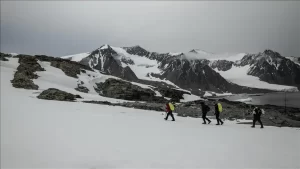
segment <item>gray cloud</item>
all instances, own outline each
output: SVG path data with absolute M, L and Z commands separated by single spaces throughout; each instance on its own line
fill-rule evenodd
M 300 56 L 300 2 L 292 1 L 288 2 L 280 1 L 226 2 L 182 1 L 168 2 L 150 1 L 143 2 L 131 1 L 126 2 L 90 1 L 86 2 L 74 1 L 1 1 L 1 52 L 10 52 L 59 56 L 90 51 L 104 44 L 109 44 L 113 46 L 128 46 L 139 45 L 150 51 L 165 52 L 185 52 L 194 48 L 201 49 L 215 53 L 232 52 L 243 52 L 256 53 L 268 48 L 272 49 L 286 56 Z

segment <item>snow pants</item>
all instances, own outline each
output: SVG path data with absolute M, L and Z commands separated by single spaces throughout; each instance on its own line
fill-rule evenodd
M 254 118 L 253 123 L 253 127 L 255 127 L 256 120 L 257 121 L 260 123 L 261 127 L 263 127 L 263 125 L 261 121 L 260 116 L 255 115 Z
M 208 122 L 212 122 L 206 117 L 207 113 L 202 113 L 202 118 L 205 124 L 206 124 L 206 119 Z
M 169 111 L 167 114 L 166 118 L 165 118 L 167 121 L 169 114 L 171 116 L 173 121 L 175 121 L 175 119 L 173 115 L 172 111 Z
M 221 124 L 219 123 L 223 124 L 223 122 L 220 118 L 219 115 L 220 117 L 220 113 L 218 112 L 215 113 L 216 116 L 217 124 Z

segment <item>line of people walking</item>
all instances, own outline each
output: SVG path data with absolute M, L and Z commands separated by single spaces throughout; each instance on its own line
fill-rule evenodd
M 263 127 L 264 129 L 261 119 L 261 115 L 264 114 L 264 110 L 258 107 L 255 107 L 253 110 L 252 114 L 253 116 L 253 125 L 250 127 L 254 128 L 257 121 L 260 123 L 262 129 Z M 215 113 L 214 114 L 216 118 L 217 122 L 216 126 L 217 125 L 223 125 L 224 123 L 220 118 L 220 114 L 223 110 L 221 103 L 220 103 L 216 101 L 214 104 Z M 211 122 L 211 120 L 207 118 L 207 113 L 211 110 L 209 106 L 204 103 L 206 102 L 201 102 L 202 115 L 203 123 L 201 124 L 210 124 Z M 174 103 L 169 102 L 167 103 L 166 104 L 166 110 L 167 114 L 165 118 L 163 119 L 168 120 L 169 115 L 170 116 L 172 117 L 172 121 L 176 121 L 175 120 L 173 113 L 173 112 L 175 109 Z

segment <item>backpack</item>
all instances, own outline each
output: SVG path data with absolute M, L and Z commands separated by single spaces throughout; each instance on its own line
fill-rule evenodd
M 206 109 L 208 113 L 210 111 L 210 107 L 206 105 Z
M 171 103 L 169 103 L 170 110 L 173 111 L 175 110 L 174 105 Z
M 256 115 L 261 115 L 262 114 L 262 110 L 260 108 L 256 107 L 254 110 Z
M 222 107 L 221 103 L 218 103 L 217 106 L 218 106 L 218 110 L 221 114 L 222 111 Z

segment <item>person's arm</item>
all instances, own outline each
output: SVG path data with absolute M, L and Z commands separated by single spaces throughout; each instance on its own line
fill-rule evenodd
M 264 115 L 265 113 L 264 109 L 261 109 L 262 114 Z

